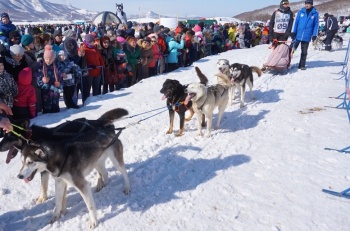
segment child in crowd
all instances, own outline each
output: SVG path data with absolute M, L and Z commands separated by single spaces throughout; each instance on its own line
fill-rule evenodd
M 50 45 L 46 45 L 45 48 L 44 55 L 42 63 L 42 67 L 37 70 L 36 77 L 38 86 L 41 88 L 43 109 L 43 114 L 48 113 L 55 113 L 60 111 L 59 104 L 60 93 L 62 90 L 62 78 L 58 71 L 57 67 L 55 63 L 55 53 Z
M 62 49 L 58 54 L 58 60 L 57 64 L 58 68 L 58 72 L 62 75 L 63 83 L 63 96 L 65 104 L 67 108 L 73 108 L 78 109 L 79 107 L 77 104 L 77 100 L 76 86 L 78 82 L 80 82 L 81 76 L 82 78 L 82 73 L 80 67 L 73 62 L 66 58 L 65 53 Z
M 13 113 L 13 118 L 18 120 L 19 119 L 31 119 L 35 117 L 36 117 L 36 97 L 35 90 L 34 86 L 30 83 L 32 83 L 32 72 L 31 68 L 27 67 L 19 71 L 17 85 L 18 83 L 18 94 L 14 99 L 14 105 L 12 109 Z
M 6 104 L 8 107 L 12 108 L 13 106 L 14 98 L 18 93 L 18 88 L 16 83 L 14 79 L 9 73 L 5 71 L 4 67 L 4 63 L 5 61 L 3 57 L 0 57 L 0 101 Z
M 114 47 L 113 54 L 115 58 L 117 66 L 117 70 L 118 74 L 119 82 L 116 87 L 117 90 L 128 87 L 128 82 L 131 82 L 132 76 L 132 69 L 130 65 L 128 65 L 128 62 L 127 57 L 123 49 L 123 44 L 117 41 L 115 41 L 115 45 Z

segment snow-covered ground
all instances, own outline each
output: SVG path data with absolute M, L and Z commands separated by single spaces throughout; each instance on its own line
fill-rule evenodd
M 165 135 L 169 124 L 168 112 L 156 114 L 166 109 L 160 90 L 164 81 L 168 78 L 178 80 L 182 83 L 199 82 L 193 66 L 142 81 L 130 88 L 88 99 L 86 106 L 76 110 L 63 108 L 59 114 L 41 115 L 32 122 L 44 126 L 55 126 L 64 121 L 82 117 L 95 119 L 111 108 L 122 107 L 129 111 L 130 117 L 115 123 L 118 128 L 143 120 L 123 131 L 120 137 L 124 146 L 124 156 L 132 187 L 131 195 L 123 195 L 123 181 L 121 175 L 107 162 L 110 182 L 102 191 L 93 194 L 96 201 L 99 225 L 95 230 L 182 230 L 200 231 L 207 230 L 230 230 L 315 231 L 350 230 L 349 200 L 323 193 L 322 189 L 341 191 L 350 187 L 350 155 L 324 149 L 329 148 L 341 149 L 350 145 L 349 122 L 345 109 L 331 109 L 342 101 L 334 98 L 344 92 L 344 80 L 338 80 L 347 48 L 331 52 L 313 50 L 310 45 L 306 72 L 294 68 L 286 75 L 263 74 L 260 78 L 255 76 L 254 92 L 257 100 L 252 101 L 248 92 L 246 99 L 246 106 L 242 109 L 237 102 L 226 109 L 220 129 L 212 131 L 212 138 L 196 137 L 195 117 L 186 124 L 184 136 Z M 10 164 L 5 165 L 6 153 L 1 153 L 0 159 L 2 163 L 0 186 L 0 230 L 88 230 L 88 214 L 86 206 L 78 192 L 70 186 L 68 193 L 68 212 L 52 225 L 48 225 L 54 206 L 54 181 L 50 178 L 48 202 L 35 206 L 34 200 L 40 193 L 40 175 L 28 184 L 17 178 L 21 163 L 20 156 L 15 157 Z M 225 58 L 232 61 L 261 67 L 269 52 L 267 44 L 250 49 L 235 50 L 202 59 L 195 63 L 210 79 L 211 84 L 215 84 L 216 63 L 218 59 Z M 94 171 L 88 178 L 94 189 L 98 173 Z M 301 54 L 299 49 L 291 60 L 294 67 L 298 62 Z M 176 114 L 175 129 L 177 133 L 179 120 Z M 345 36 L 344 44 L 348 43 L 349 35 Z M 215 111 L 214 123 L 217 115 Z

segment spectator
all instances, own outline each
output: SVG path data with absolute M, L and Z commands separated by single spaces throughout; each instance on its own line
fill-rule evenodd
M 33 75 L 32 72 L 31 68 L 27 67 L 26 67 L 19 72 L 18 79 L 17 84 L 18 82 L 18 93 L 16 97 L 14 99 L 14 105 L 12 109 L 13 111 L 13 118 L 17 120 L 22 119 L 30 119 L 36 117 L 37 113 L 36 104 L 36 96 L 35 89 L 32 84 Z
M 305 64 L 306 66 L 307 51 L 309 46 L 310 40 L 315 41 L 318 34 L 319 20 L 319 15 L 317 11 L 313 6 L 313 0 L 306 0 L 305 5 L 296 15 L 292 30 L 291 38 L 296 40 L 294 47 L 295 51 L 301 43 L 301 54 L 299 64 L 299 69 L 306 70 Z
M 177 69 L 179 67 L 178 60 L 178 49 L 183 49 L 184 47 L 184 41 L 186 36 L 184 33 L 182 36 L 179 43 L 174 39 L 175 33 L 174 31 L 170 31 L 168 34 L 167 38 L 168 50 L 168 70 L 166 71 L 170 72 Z
M 36 77 L 38 86 L 41 88 L 43 114 L 48 113 L 56 113 L 60 111 L 59 104 L 60 93 L 62 90 L 62 78 L 58 71 L 57 67 L 55 63 L 55 53 L 50 45 L 46 45 L 44 53 L 44 60 L 40 63 L 42 63 L 42 67 L 37 70 Z
M 287 41 L 290 35 L 293 24 L 293 13 L 290 8 L 289 5 L 289 1 L 287 0 L 282 0 L 280 3 L 280 7 L 271 16 L 269 28 L 270 28 L 269 33 L 269 39 L 271 43 L 275 38 L 279 41 Z
M 9 34 L 9 46 L 15 45 L 19 45 L 21 40 L 21 37 L 18 31 L 16 29 L 15 31 L 11 31 Z
M 6 104 L 9 108 L 13 107 L 14 98 L 18 93 L 18 88 L 16 83 L 11 75 L 7 72 L 6 71 L 4 67 L 4 62 L 5 62 L 3 57 L 0 57 L 0 101 Z
M 1 17 L 0 26 L 0 39 L 2 42 L 2 44 L 7 48 L 5 49 L 9 49 L 10 45 L 9 40 L 9 33 L 16 30 L 16 26 L 13 24 L 12 23 L 10 19 L 8 14 L 6 13 L 2 13 L 0 17 Z
M 152 61 L 148 64 L 149 70 L 149 77 L 157 75 L 158 59 L 159 61 L 160 53 L 161 53 L 160 50 L 158 43 L 157 38 L 156 36 L 152 36 L 151 38 L 150 36 L 151 41 L 153 57 Z
M 143 38 L 145 39 L 141 39 L 137 41 L 138 46 L 139 45 L 141 53 L 141 74 L 138 79 L 138 81 L 149 77 L 149 64 L 153 61 L 154 55 L 152 49 L 151 39 L 148 37 Z
M 128 86 L 134 85 L 137 81 L 137 77 L 141 74 L 138 73 L 141 72 L 141 52 L 139 47 L 137 46 L 136 39 L 135 37 L 128 37 L 126 40 L 125 44 L 124 42 L 124 47 L 123 49 L 127 57 L 128 64 L 131 66 L 133 75 L 130 83 L 128 83 Z
M 159 71 L 156 72 L 160 74 L 161 74 L 164 72 L 165 68 L 165 60 L 164 56 L 166 52 L 167 47 L 166 44 L 164 34 L 162 33 L 161 26 L 157 25 L 155 25 L 153 29 L 157 42 L 159 49 L 159 54 L 158 61 Z
M 53 36 L 52 49 L 54 50 L 56 57 L 58 53 L 61 49 L 62 51 L 62 46 L 61 46 L 63 39 L 62 31 L 60 30 L 55 30 L 53 34 Z
M 82 83 L 82 96 L 83 104 L 90 95 L 91 87 L 93 96 L 95 96 L 101 94 L 101 82 L 102 68 L 104 68 L 104 62 L 102 57 L 100 53 L 94 44 L 94 36 L 90 34 L 87 34 L 82 44 L 84 49 L 87 66 L 89 68 L 90 68 L 88 72 L 88 76 L 84 77 Z
M 330 51 L 332 47 L 331 46 L 332 41 L 335 35 L 338 31 L 339 30 L 339 26 L 337 20 L 333 15 L 330 15 L 327 13 L 324 14 L 325 28 L 326 35 L 325 46 L 325 50 Z
M 105 68 L 104 77 L 103 94 L 105 94 L 109 92 L 113 92 L 115 89 L 115 87 L 118 83 L 117 69 L 116 68 L 113 52 L 113 48 L 111 45 L 111 41 L 109 37 L 105 35 L 101 38 L 100 42 L 100 46 L 101 48 L 99 50 L 103 59 Z

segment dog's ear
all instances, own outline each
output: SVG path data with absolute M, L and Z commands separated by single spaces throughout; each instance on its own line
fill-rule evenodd
M 46 159 L 46 155 L 42 149 L 38 148 L 39 149 L 36 149 L 34 153 L 41 159 Z

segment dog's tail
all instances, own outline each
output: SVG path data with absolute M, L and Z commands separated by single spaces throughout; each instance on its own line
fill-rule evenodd
M 258 75 L 259 78 L 262 74 L 262 71 L 259 67 L 253 66 L 250 67 L 252 71 L 257 73 Z
M 196 72 L 198 77 L 199 77 L 201 85 L 202 84 L 207 85 L 208 81 L 208 79 L 201 71 L 198 67 L 195 67 Z
M 128 115 L 128 111 L 122 108 L 117 108 L 110 110 L 106 112 L 100 117 L 99 116 L 98 120 L 102 120 L 112 122 L 124 116 Z

